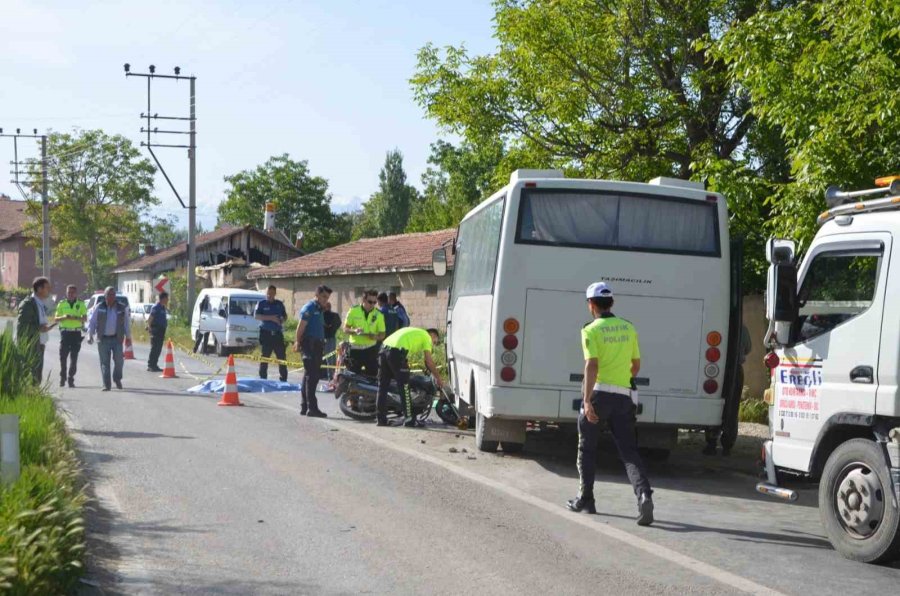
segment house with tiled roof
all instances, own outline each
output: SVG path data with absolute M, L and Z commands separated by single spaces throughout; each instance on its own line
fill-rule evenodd
M 432 269 L 432 252 L 436 249 L 450 246 L 456 234 L 456 228 L 425 233 L 415 233 L 357 240 L 250 272 L 247 278 L 256 281 L 257 289 L 264 291 L 268 285 L 276 285 L 278 298 L 284 301 L 293 316 L 313 296 L 317 285 L 324 284 L 332 288 L 332 308 L 343 316 L 351 306 L 358 303 L 363 292 L 368 289 L 397 293 L 415 326 L 444 328 L 449 292 L 450 276 L 436 277 Z
M 199 287 L 248 287 L 256 283 L 246 281 L 246 274 L 256 268 L 263 267 L 302 255 L 303 251 L 293 245 L 283 232 L 276 229 L 265 230 L 250 225 L 238 226 L 224 225 L 216 230 L 196 236 L 196 270 Z M 159 250 L 144 244 L 138 257 L 119 264 L 114 270 L 117 278 L 117 288 L 133 302 L 151 302 L 154 298 L 153 282 L 163 274 L 186 269 L 188 259 L 187 241 Z
M 31 288 L 34 278 L 42 275 L 41 249 L 34 246 L 34 240 L 27 235 L 26 228 L 28 217 L 26 210 L 27 205 L 26 201 L 14 200 L 5 194 L 0 194 L 0 286 L 8 288 Z M 91 288 L 86 288 L 87 277 L 80 265 L 68 259 L 63 259 L 50 269 L 51 295 L 62 297 L 68 284 L 76 285 L 81 295 L 90 294 Z

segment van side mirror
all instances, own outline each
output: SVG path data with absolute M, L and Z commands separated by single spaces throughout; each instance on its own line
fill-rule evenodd
M 446 275 L 447 271 L 447 256 L 445 247 L 444 248 L 436 249 L 432 252 L 432 265 L 435 276 L 442 277 Z

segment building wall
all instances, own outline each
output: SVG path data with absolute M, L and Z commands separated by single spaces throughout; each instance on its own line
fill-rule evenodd
M 283 300 L 292 317 L 296 317 L 300 308 L 314 296 L 316 287 L 322 284 L 328 285 L 334 292 L 331 299 L 332 308 L 341 314 L 342 320 L 351 306 L 359 303 L 362 289 L 374 289 L 385 292 L 396 291 L 399 299 L 407 309 L 412 325 L 419 327 L 434 327 L 444 331 L 446 324 L 446 315 L 449 292 L 450 276 L 437 277 L 430 271 L 394 274 L 366 274 L 303 278 L 257 279 L 257 289 L 264 292 L 270 283 L 277 287 L 277 298 Z
M 150 274 L 145 272 L 117 273 L 117 291 L 127 296 L 130 303 L 137 303 L 142 302 L 147 303 L 155 301 L 155 293 L 152 282 L 154 281 Z
M 37 261 L 37 252 L 35 248 L 29 245 L 25 239 L 19 236 L 15 236 L 0 243 L 0 262 L 3 268 L 0 272 L 0 284 L 9 287 L 21 287 L 30 288 L 35 278 L 43 274 L 42 270 Z M 56 266 L 52 266 L 49 277 L 51 282 L 51 295 L 55 295 L 60 298 L 65 295 L 65 289 L 68 284 L 76 284 L 80 296 L 88 296 L 92 293 L 92 289 L 87 287 L 87 277 L 80 266 L 69 259 L 64 259 Z

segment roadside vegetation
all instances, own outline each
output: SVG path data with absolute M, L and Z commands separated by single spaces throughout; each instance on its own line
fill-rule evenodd
M 86 498 L 80 478 L 80 471 L 71 440 L 50 396 L 45 389 L 33 385 L 26 355 L 17 346 L 10 331 L 4 331 L 0 336 L 0 414 L 14 414 L 19 416 L 19 430 L 21 475 L 15 483 L 0 486 L 0 594 L 60 594 L 73 592 L 82 572 L 85 536 L 83 514 Z

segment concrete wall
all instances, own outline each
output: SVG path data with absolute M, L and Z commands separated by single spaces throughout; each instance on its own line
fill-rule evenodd
M 152 279 L 149 273 L 143 272 L 127 272 L 117 274 L 117 282 L 116 287 L 119 292 L 126 295 L 132 304 L 142 302 L 146 303 L 155 302 L 155 297 L 156 293 L 152 286 Z
M 763 392 L 769 385 L 769 371 L 765 368 L 763 361 L 766 351 L 763 345 L 763 341 L 767 327 L 767 321 L 765 317 L 765 301 L 762 295 L 744 296 L 743 303 L 743 321 L 749 332 L 752 344 L 752 349 L 744 364 L 745 384 L 749 389 L 749 396 L 755 398 L 762 398 Z
M 15 236 L 0 243 L 0 251 L 3 255 L 0 259 L 3 268 L 0 272 L 0 284 L 9 287 L 18 287 L 31 288 L 34 278 L 42 275 L 42 270 L 37 261 L 37 254 L 36 249 L 28 244 L 25 238 Z M 69 259 L 64 259 L 56 266 L 51 267 L 50 277 L 51 285 L 51 295 L 56 295 L 60 300 L 65 294 L 65 289 L 68 284 L 76 284 L 80 296 L 85 297 L 90 295 L 94 289 L 87 288 L 87 278 L 80 266 Z
M 421 272 L 394 274 L 368 274 L 307 278 L 257 279 L 257 289 L 264 292 L 269 283 L 276 286 L 278 299 L 283 300 L 291 316 L 295 318 L 300 308 L 313 297 L 317 286 L 321 284 L 328 285 L 334 292 L 331 299 L 333 309 L 341 314 L 342 320 L 348 309 L 360 301 L 360 290 L 364 288 L 387 292 L 396 291 L 399 299 L 406 308 L 414 327 L 434 327 L 444 331 L 446 323 L 446 314 L 449 292 L 450 276 L 437 277 L 428 271 Z

